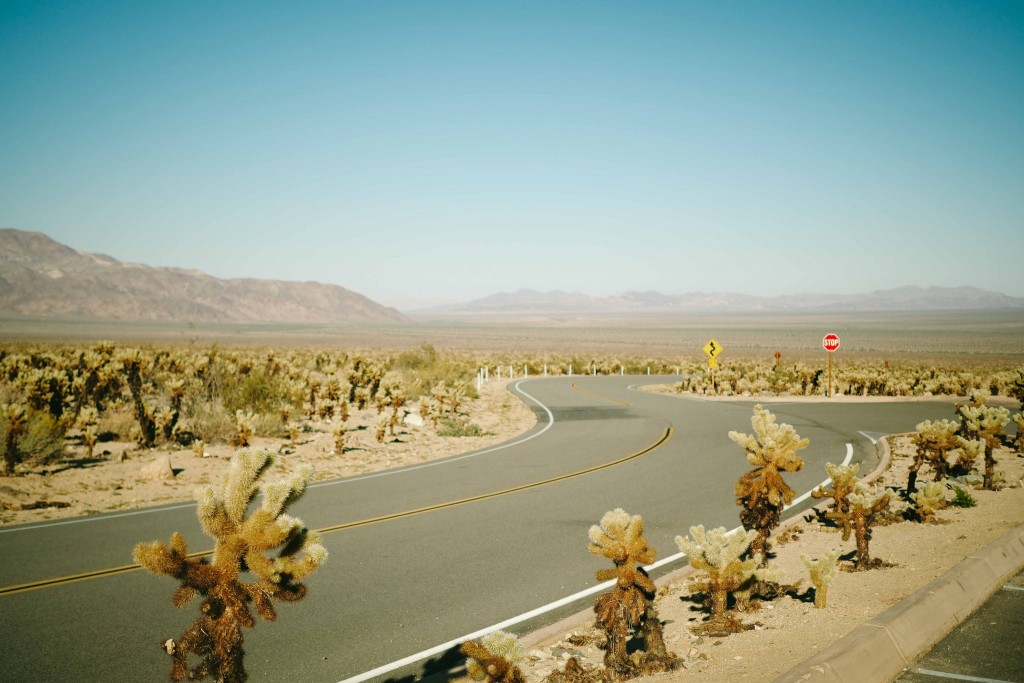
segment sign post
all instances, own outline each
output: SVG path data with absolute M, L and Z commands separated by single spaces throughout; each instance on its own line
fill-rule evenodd
M 723 347 L 713 338 L 707 342 L 703 348 L 703 352 L 707 355 L 709 359 L 708 364 L 710 372 L 712 387 L 713 391 L 716 391 L 715 384 L 715 370 L 718 364 L 717 357 L 721 352 Z
M 829 333 L 824 336 L 822 344 L 824 348 L 828 353 L 828 382 L 827 397 L 831 399 L 832 391 L 832 354 L 840 347 L 840 339 L 835 333 Z

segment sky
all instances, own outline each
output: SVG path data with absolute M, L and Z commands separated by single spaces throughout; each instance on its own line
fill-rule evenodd
M 853 293 L 903 286 L 975 286 L 1024 297 L 1024 2 L 854 2 L 387 2 L 57 2 L 0 2 L 0 226 L 41 232 L 76 249 L 152 265 L 195 268 L 219 277 L 254 277 L 336 283 L 404 311 L 524 288 L 575 291 L 601 297 L 641 289 L 673 294 L 707 290 L 772 295 L 812 292 Z

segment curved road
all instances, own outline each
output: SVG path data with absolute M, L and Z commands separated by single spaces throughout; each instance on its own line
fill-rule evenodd
M 719 402 L 641 393 L 631 385 L 672 381 L 672 377 L 578 377 L 523 380 L 514 389 L 538 414 L 538 426 L 507 444 L 418 466 L 313 485 L 292 511 L 321 531 L 331 559 L 308 580 L 309 596 L 297 605 L 281 605 L 277 622 L 245 630 L 246 666 L 252 681 L 401 680 L 457 663 L 454 651 L 389 669 L 387 665 L 590 588 L 605 562 L 587 554 L 587 529 L 615 506 L 645 517 L 646 533 L 661 558 L 677 554 L 673 539 L 695 525 L 735 527 L 739 521 L 732 485 L 749 468 L 740 448 L 726 437 L 730 429 L 750 433 L 753 401 Z M 182 611 L 169 605 L 175 582 L 130 567 L 132 546 L 182 531 L 193 552 L 212 546 L 200 529 L 191 504 L 0 529 L 0 623 L 3 635 L 0 665 L 6 679 L 24 681 L 166 681 L 170 662 L 158 644 L 181 633 L 196 616 L 196 603 Z M 809 440 L 803 471 L 786 476 L 800 494 L 825 480 L 824 462 L 841 462 L 850 451 L 865 473 L 878 461 L 871 437 L 910 430 L 921 420 L 951 417 L 951 402 L 774 404 L 767 407 Z M 586 597 L 510 628 L 521 633 L 584 608 L 594 598 Z M 685 559 L 660 569 L 669 572 Z

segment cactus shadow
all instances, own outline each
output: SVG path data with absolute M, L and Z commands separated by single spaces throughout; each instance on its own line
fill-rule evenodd
M 441 683 L 466 678 L 464 663 L 465 665 L 466 656 L 460 653 L 459 646 L 454 646 L 443 653 L 426 661 L 423 665 L 419 673 L 385 679 L 384 683 Z

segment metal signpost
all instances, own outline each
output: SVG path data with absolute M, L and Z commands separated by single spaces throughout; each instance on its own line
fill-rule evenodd
M 827 397 L 830 398 L 832 394 L 832 354 L 840 347 L 840 338 L 835 333 L 829 333 L 824 336 L 822 344 L 824 348 L 828 353 L 828 382 Z
M 722 352 L 722 346 L 713 338 L 707 342 L 703 348 L 703 352 L 709 357 L 708 365 L 709 367 L 713 392 L 715 389 L 715 383 L 714 374 L 718 364 L 717 357 Z

